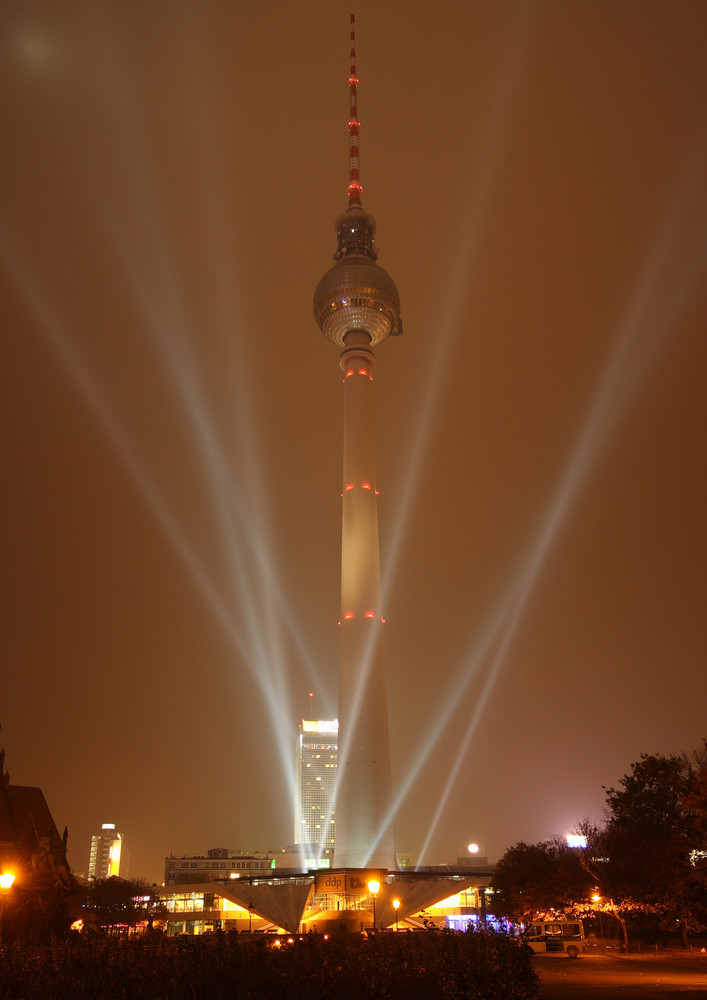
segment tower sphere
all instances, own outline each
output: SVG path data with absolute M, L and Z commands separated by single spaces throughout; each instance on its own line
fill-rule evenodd
M 343 348 L 346 333 L 356 330 L 368 333 L 372 347 L 392 335 L 400 334 L 400 301 L 396 285 L 388 273 L 376 264 L 376 252 L 374 248 L 375 220 L 358 205 L 353 205 L 335 221 L 338 244 L 334 266 L 326 272 L 316 288 L 313 302 L 315 319 L 328 339 Z

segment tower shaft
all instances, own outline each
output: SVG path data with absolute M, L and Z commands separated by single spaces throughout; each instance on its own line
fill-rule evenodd
M 382 631 L 380 567 L 374 437 L 372 372 L 375 360 L 368 333 L 353 330 L 346 335 L 340 362 L 344 375 L 344 453 L 343 468 L 340 661 L 339 682 L 339 779 L 336 803 L 336 831 L 335 866 L 397 869 L 392 822 L 392 801 L 385 665 Z

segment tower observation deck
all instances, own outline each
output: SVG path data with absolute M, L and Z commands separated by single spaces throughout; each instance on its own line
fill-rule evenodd
M 359 158 L 354 19 L 352 14 L 349 133 L 350 164 L 347 208 L 335 223 L 337 242 L 333 265 L 322 278 L 314 294 L 314 316 L 326 337 L 340 348 L 340 366 L 344 374 L 344 428 L 339 695 L 339 762 L 336 801 L 336 834 L 334 863 L 337 868 L 398 869 L 393 830 L 391 778 L 381 596 L 377 490 L 374 447 L 373 390 L 374 348 L 388 337 L 401 333 L 399 293 L 392 279 L 376 262 L 375 221 L 361 206 Z

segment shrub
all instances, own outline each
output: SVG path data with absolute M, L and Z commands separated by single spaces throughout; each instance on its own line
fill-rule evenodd
M 18 944 L 5 949 L 0 964 L 0 999 L 11 1000 L 123 1000 L 259 1000 L 294 1000 L 316 996 L 318 1000 L 466 1000 L 528 1000 L 537 994 L 538 980 L 523 944 L 502 934 L 473 931 L 462 933 L 432 931 L 417 933 L 383 933 L 366 937 L 343 935 L 326 938 L 318 933 L 274 940 L 268 937 L 221 934 L 198 938 L 166 938 L 156 935 L 142 939 L 74 938 L 47 946 L 22 946 Z

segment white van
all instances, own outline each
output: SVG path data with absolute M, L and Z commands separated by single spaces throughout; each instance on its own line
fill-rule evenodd
M 581 921 L 572 922 L 558 921 L 540 921 L 529 927 L 528 942 L 534 953 L 564 953 L 571 958 L 576 958 L 584 950 L 585 940 Z

